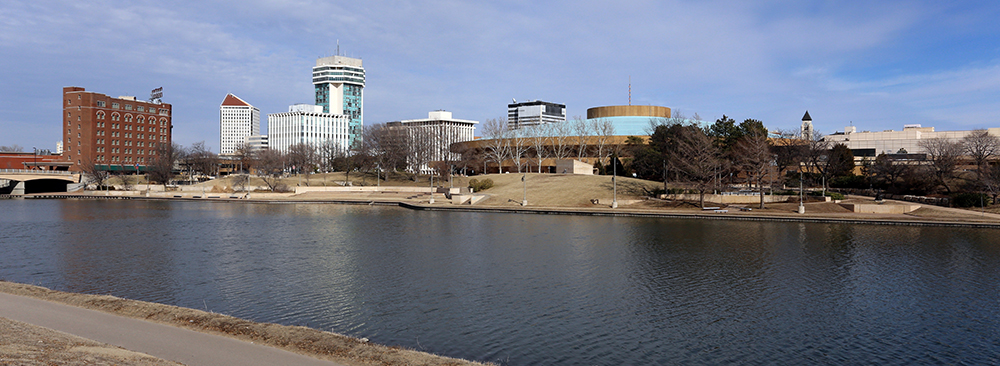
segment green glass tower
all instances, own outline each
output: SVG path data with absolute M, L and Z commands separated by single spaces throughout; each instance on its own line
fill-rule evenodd
M 349 116 L 348 130 L 350 147 L 354 148 L 360 146 L 363 127 L 363 91 L 365 84 L 365 71 L 362 65 L 362 60 L 343 56 L 337 55 L 318 59 L 313 70 L 313 82 L 315 89 L 316 105 L 323 106 L 323 113 L 340 114 Z

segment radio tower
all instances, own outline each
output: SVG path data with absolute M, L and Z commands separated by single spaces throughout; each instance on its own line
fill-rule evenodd
M 631 104 L 631 79 L 629 74 L 628 96 L 628 100 L 630 106 Z

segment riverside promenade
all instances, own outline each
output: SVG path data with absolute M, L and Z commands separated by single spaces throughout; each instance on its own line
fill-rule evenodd
M 0 364 L 48 364 L 52 361 L 73 363 L 85 360 L 128 365 L 150 364 L 225 365 L 240 366 L 261 365 L 292 365 L 343 366 L 344 364 L 322 360 L 271 347 L 213 334 L 209 334 L 158 323 L 22 296 L 0 293 L 0 317 L 25 324 L 9 322 L 0 323 L 4 327 L 0 340 Z M 55 332 L 47 332 L 36 328 L 28 332 L 27 324 L 41 327 L 105 344 L 123 348 L 132 352 L 96 344 L 77 345 L 85 341 L 65 337 Z

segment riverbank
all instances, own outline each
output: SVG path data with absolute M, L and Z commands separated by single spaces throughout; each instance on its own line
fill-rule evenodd
M 843 204 L 872 204 L 873 197 L 851 196 L 841 202 L 808 202 L 804 204 L 805 213 L 798 213 L 798 203 L 768 203 L 765 209 L 757 209 L 755 205 L 720 205 L 716 209 L 704 210 L 693 202 L 623 197 L 619 208 L 611 208 L 602 201 L 598 204 L 546 205 L 535 205 L 523 206 L 511 199 L 502 200 L 500 195 L 490 193 L 490 198 L 480 205 L 455 205 L 442 194 L 413 195 L 408 193 L 352 192 L 309 192 L 301 194 L 254 194 L 248 199 L 238 195 L 159 195 L 147 196 L 143 194 L 121 195 L 85 194 L 56 194 L 30 195 L 23 197 L 30 199 L 114 199 L 163 200 L 213 203 L 308 204 L 334 204 L 398 206 L 414 210 L 425 210 L 533 214 L 664 218 L 685 219 L 792 222 L 952 227 L 961 228 L 1000 228 L 1000 214 L 902 202 L 887 202 L 886 205 L 911 205 L 919 208 L 905 213 L 868 213 L 852 212 Z
M 484 365 L 476 362 L 444 357 L 402 348 L 373 344 L 365 340 L 305 327 L 260 323 L 211 312 L 102 295 L 79 294 L 52 290 L 42 287 L 4 281 L 0 281 L 0 293 L 26 297 L 143 320 L 264 345 L 319 359 L 347 365 Z M 16 364 L 50 364 L 83 363 L 93 360 L 122 365 L 171 365 L 175 363 L 44 328 L 0 318 L 0 358 L 0 365 L 10 360 Z M 19 360 L 32 360 L 23 363 Z

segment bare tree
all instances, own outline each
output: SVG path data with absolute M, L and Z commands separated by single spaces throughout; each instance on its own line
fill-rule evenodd
M 81 168 L 88 178 L 89 181 L 97 185 L 98 189 L 104 185 L 106 180 L 110 177 L 110 175 L 107 169 L 107 165 L 102 164 L 98 164 L 89 157 L 86 157 L 81 167 Z
M 577 157 L 582 158 L 587 156 L 587 141 L 591 134 L 590 126 L 587 121 L 578 116 L 575 116 L 573 122 L 573 130 L 574 134 L 577 138 Z
M 284 171 L 285 165 L 285 156 L 281 151 L 268 149 L 260 151 L 258 155 L 257 170 L 260 176 L 271 191 L 274 191 L 280 181 L 280 178 Z
M 192 170 L 205 175 L 216 175 L 219 163 L 218 155 L 210 151 L 208 147 L 205 146 L 205 142 L 201 141 L 192 144 L 188 150 L 186 155 L 187 165 L 191 167 Z
M 244 144 L 240 144 L 234 151 L 233 155 L 235 156 L 239 166 L 241 172 L 250 172 L 254 165 L 256 160 L 256 151 L 248 146 Z
M 812 170 L 820 175 L 822 179 L 822 185 L 824 196 L 826 189 L 826 183 L 829 179 L 829 154 L 831 145 L 830 142 L 825 140 L 821 132 L 816 129 L 806 142 L 804 152 L 804 159 Z
M 549 155 L 549 149 L 547 148 L 552 137 L 550 132 L 555 124 L 542 124 L 533 126 L 528 129 L 528 134 L 530 137 L 530 141 L 537 163 L 537 172 L 542 173 L 541 168 L 543 160 Z
M 684 174 L 687 179 L 696 187 L 700 195 L 700 205 L 703 209 L 705 192 L 711 188 L 718 172 L 726 167 L 726 163 L 719 156 L 719 150 L 710 138 L 700 128 L 689 126 L 684 128 L 683 132 L 678 142 L 678 151 L 679 155 L 676 164 Z
M 776 132 L 779 137 L 773 140 L 772 150 L 775 155 L 775 163 L 778 171 L 777 174 L 782 183 L 784 183 L 787 171 L 800 171 L 807 155 L 805 151 L 808 145 L 800 138 L 798 130 L 779 130 Z
M 736 161 L 740 168 L 746 172 L 748 176 L 757 186 L 760 197 L 760 209 L 764 209 L 764 197 L 763 182 L 769 171 L 775 159 L 771 151 L 771 144 L 766 134 L 759 131 L 753 131 L 751 134 L 743 136 L 736 144 L 735 151 L 738 158 Z
M 524 165 L 522 159 L 530 148 L 529 138 L 525 129 L 517 129 L 510 131 L 509 139 L 506 139 L 508 146 L 507 150 L 510 158 L 511 158 L 515 165 L 518 173 L 522 172 L 522 165 Z
M 379 124 L 365 127 L 365 137 L 362 142 L 367 146 L 365 148 L 373 158 L 373 160 L 377 166 L 383 169 L 391 169 L 394 171 L 401 168 L 405 168 L 408 142 L 409 138 L 404 128 L 401 125 Z
M 889 155 L 882 153 L 877 156 L 871 166 L 872 174 L 876 180 L 881 182 L 885 187 L 890 188 L 894 187 L 899 179 L 906 173 L 907 166 L 902 164 L 897 164 Z
M 152 164 L 147 166 L 147 179 L 151 182 L 159 183 L 163 185 L 165 190 L 168 183 L 174 176 L 173 172 L 175 164 L 181 157 L 183 150 L 177 143 L 170 144 L 158 144 L 155 157 L 152 161 Z
M 506 120 L 502 118 L 496 119 L 487 119 L 480 128 L 484 139 L 483 144 L 487 159 L 497 162 L 498 168 L 498 172 L 502 172 L 502 166 L 503 160 L 507 157 L 510 146 L 508 140 L 510 135 L 510 131 Z
M 976 169 L 977 177 L 981 184 L 986 183 L 982 180 L 985 176 L 984 169 L 987 165 L 989 159 L 997 155 L 1000 150 L 1000 138 L 990 134 L 984 129 L 978 129 L 965 136 L 962 140 L 966 154 L 972 158 L 977 167 Z
M 927 154 L 928 159 L 937 183 L 945 188 L 946 192 L 951 193 L 951 189 L 948 180 L 953 178 L 960 162 L 961 155 L 965 149 L 961 141 L 956 141 L 949 139 L 940 137 L 938 138 L 918 140 L 918 146 L 922 148 Z
M 16 144 L 11 144 L 13 145 L 5 146 L 0 146 L 0 152 L 23 152 L 23 147 L 20 146 Z
M 548 125 L 551 126 L 549 130 L 551 135 L 552 148 L 552 157 L 555 159 L 566 159 L 571 153 L 571 145 L 569 138 L 572 133 L 571 125 L 564 121 Z
M 595 139 L 593 139 L 596 149 L 598 161 L 604 166 L 603 161 L 606 146 L 613 137 L 615 131 L 614 126 L 611 121 L 603 118 L 590 120 L 590 131 L 594 133 Z
M 406 126 L 408 136 L 406 149 L 408 169 L 414 173 L 414 181 L 416 181 L 418 175 L 431 170 L 428 164 L 431 160 L 434 154 L 435 139 L 436 137 L 429 128 L 414 126 Z

